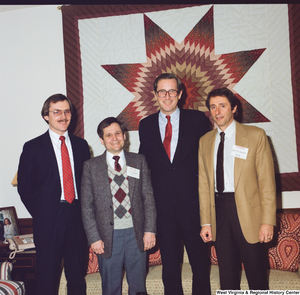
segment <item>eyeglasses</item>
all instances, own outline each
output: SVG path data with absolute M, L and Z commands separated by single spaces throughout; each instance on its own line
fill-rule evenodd
M 71 114 L 71 110 L 67 109 L 69 110 L 58 110 L 50 111 L 48 112 L 52 112 L 54 116 L 54 117 L 58 117 L 62 116 L 63 113 L 65 116 L 70 116 Z
M 158 91 L 157 92 L 158 97 L 162 98 L 166 97 L 167 93 L 168 93 L 170 97 L 176 97 L 178 95 L 178 91 L 174 89 L 171 89 L 167 91 L 163 89 L 162 89 Z

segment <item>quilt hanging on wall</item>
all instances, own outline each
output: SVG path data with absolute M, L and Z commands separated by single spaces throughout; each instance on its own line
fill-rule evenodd
M 85 138 L 91 147 L 95 157 L 105 151 L 100 143 L 96 130 L 100 121 L 109 116 L 117 117 L 127 128 L 130 142 L 129 150 L 137 152 L 139 147 L 138 126 L 141 119 L 159 110 L 152 86 L 157 75 L 166 72 L 172 72 L 181 79 L 185 87 L 185 96 L 183 108 L 200 110 L 209 115 L 205 102 L 208 93 L 215 88 L 226 87 L 232 90 L 239 99 L 243 110 L 242 123 L 255 125 L 264 129 L 269 137 L 274 154 L 278 188 L 283 191 L 300 191 L 300 136 L 299 119 L 300 86 L 299 39 L 300 5 L 275 4 L 245 5 L 74 5 L 62 7 L 67 89 L 67 94 L 77 108 L 77 121 L 74 134 Z

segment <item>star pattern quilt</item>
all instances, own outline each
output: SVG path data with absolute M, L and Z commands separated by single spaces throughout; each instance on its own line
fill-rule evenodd
M 116 116 L 127 128 L 131 151 L 137 152 L 139 147 L 138 128 L 141 119 L 159 110 L 154 94 L 152 84 L 158 75 L 165 72 L 172 72 L 181 79 L 185 87 L 181 108 L 202 110 L 209 117 L 205 102 L 208 93 L 215 88 L 226 87 L 232 90 L 239 99 L 243 115 L 237 119 L 244 124 L 255 125 L 264 129 L 269 137 L 274 156 L 278 191 L 300 191 L 299 155 L 300 145 L 299 110 L 300 90 L 299 35 L 300 5 L 284 4 L 259 4 L 225 5 L 74 5 L 62 6 L 67 89 L 67 94 L 77 109 L 77 120 L 74 133 L 88 140 L 95 156 L 101 154 L 104 150 L 99 141 L 96 130 L 100 121 L 109 116 Z

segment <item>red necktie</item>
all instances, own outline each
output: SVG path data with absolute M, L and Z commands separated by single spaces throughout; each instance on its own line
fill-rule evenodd
M 115 171 L 120 172 L 121 171 L 121 167 L 118 161 L 119 161 L 120 157 L 118 156 L 113 156 L 113 158 L 115 161 Z
M 216 169 L 217 185 L 217 189 L 219 193 L 223 193 L 224 189 L 224 166 L 223 162 L 224 156 L 224 146 L 225 134 L 226 133 L 222 132 L 220 134 L 221 139 L 219 145 L 217 153 L 217 165 Z
M 169 158 L 170 160 L 171 156 L 171 149 L 170 144 L 171 146 L 172 130 L 172 126 L 170 121 L 170 117 L 168 114 L 166 117 L 168 121 L 166 125 L 165 133 L 165 137 L 163 143 L 164 147 Z
M 72 203 L 75 198 L 75 195 L 73 178 L 70 160 L 68 151 L 65 142 L 65 138 L 64 136 L 60 136 L 61 144 L 61 154 L 62 160 L 63 178 L 64 194 L 65 200 L 69 202 L 70 203 Z

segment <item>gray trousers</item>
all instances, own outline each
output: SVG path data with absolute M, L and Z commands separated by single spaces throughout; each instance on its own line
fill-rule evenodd
M 139 292 L 146 292 L 146 252 L 141 252 L 137 245 L 135 234 L 133 228 L 128 228 L 130 229 L 114 230 L 113 237 L 113 243 L 112 256 L 108 259 L 102 258 L 101 254 L 96 256 L 98 256 L 99 269 L 102 281 L 102 295 L 122 295 L 122 288 L 123 268 L 126 272 L 126 276 L 129 288 L 128 295 L 135 295 Z

